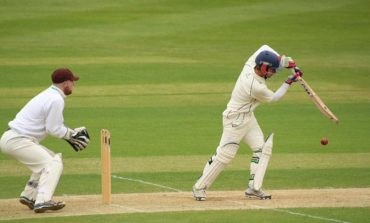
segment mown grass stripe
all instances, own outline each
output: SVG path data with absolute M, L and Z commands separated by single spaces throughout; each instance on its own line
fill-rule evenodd
M 78 85 L 74 91 L 73 95 L 68 100 L 69 105 L 82 100 L 101 100 L 105 98 L 105 103 L 110 104 L 114 103 L 119 99 L 144 100 L 140 97 L 153 97 L 157 101 L 162 98 L 169 100 L 173 99 L 186 101 L 189 98 L 197 98 L 197 101 L 207 102 L 209 100 L 220 103 L 225 104 L 231 93 L 234 83 L 228 82 L 217 83 L 209 82 L 201 83 L 184 83 L 162 84 L 141 84 L 119 85 L 96 85 L 90 86 Z M 309 82 L 315 90 L 325 101 L 338 103 L 339 98 L 341 103 L 347 103 L 357 101 L 370 101 L 370 90 L 349 86 L 330 84 L 324 86 L 316 82 Z M 49 86 L 42 87 L 26 87 L 10 88 L 4 87 L 0 88 L 0 101 L 3 107 L 10 105 L 16 100 L 20 100 L 29 99 Z M 291 88 L 289 92 L 285 97 L 284 101 L 290 102 L 309 103 L 306 93 L 298 84 Z M 281 80 L 275 80 L 268 84 L 273 89 L 278 88 L 281 84 Z M 342 100 L 346 98 L 351 99 L 350 101 Z
M 193 155 L 189 156 L 161 156 L 139 157 L 112 157 L 112 172 L 114 173 L 165 172 L 176 172 L 197 171 L 201 172 L 205 163 L 209 159 L 209 155 Z M 270 162 L 269 169 L 325 169 L 348 168 L 368 168 L 370 161 L 370 155 L 367 153 L 350 154 L 346 153 L 340 153 L 336 154 L 274 154 Z M 100 159 L 96 158 L 83 158 L 81 159 L 64 159 L 64 174 L 100 174 Z M 0 176 L 16 176 L 29 175 L 29 171 L 22 165 L 13 160 L 3 160 L 0 164 Z M 240 155 L 235 158 L 229 166 L 227 166 L 227 170 L 244 170 L 249 169 L 250 159 L 250 155 Z
M 311 218 L 321 220 L 330 222 L 343 223 L 352 223 L 350 222 L 344 221 L 336 219 L 331 218 L 327 218 L 319 216 L 307 214 L 296 212 L 287 209 L 283 209 L 271 208 L 269 209 L 276 212 L 288 213 L 287 214 L 299 216 L 307 218 Z M 258 205 L 251 205 L 253 206 L 260 209 L 268 209 Z
M 128 56 L 126 57 L 71 57 L 65 58 L 67 57 L 43 58 L 0 58 L 0 66 L 14 66 L 37 65 L 56 65 L 61 63 L 73 65 L 99 64 L 142 64 L 165 63 L 165 64 L 172 63 L 178 64 L 195 63 L 199 63 L 195 60 L 187 59 L 183 58 L 179 58 L 159 56 L 146 57 L 144 56 L 137 57 L 133 56 Z

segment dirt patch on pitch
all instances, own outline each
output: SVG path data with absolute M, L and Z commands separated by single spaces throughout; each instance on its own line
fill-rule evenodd
M 370 207 L 370 188 L 349 188 L 345 189 L 324 189 L 272 190 L 268 191 L 273 195 L 272 200 L 260 200 L 245 198 L 243 191 L 209 191 L 207 201 L 198 202 L 193 199 L 191 192 L 142 193 L 128 194 L 113 194 L 111 206 L 102 204 L 101 195 L 71 196 L 55 197 L 55 200 L 64 200 L 67 204 L 65 208 L 59 211 L 36 214 L 25 206 L 19 204 L 18 199 L 4 199 L 0 200 L 0 220 L 48 217 L 92 215 L 109 214 L 136 213 L 163 212 L 184 211 L 223 210 L 262 209 L 289 208 L 296 208 L 335 207 Z

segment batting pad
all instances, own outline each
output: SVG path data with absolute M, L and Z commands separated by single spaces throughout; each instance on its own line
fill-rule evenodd
M 254 176 L 253 189 L 257 191 L 259 191 L 262 187 L 264 177 L 270 158 L 272 154 L 273 140 L 273 133 L 271 133 L 267 139 L 262 149 L 262 153 L 260 158 L 259 161 L 257 169 Z
M 205 189 L 209 188 L 214 181 L 225 167 L 235 156 L 239 147 L 239 145 L 234 143 L 229 143 L 231 144 L 227 144 L 222 147 L 218 149 L 216 156 L 212 157 L 211 161 L 207 163 L 203 171 L 203 174 L 196 183 L 195 186 L 196 189 Z
M 249 182 L 248 184 L 250 188 L 253 188 L 254 177 L 258 167 L 260 158 L 262 154 L 262 149 L 259 149 L 253 152 L 250 164 L 250 175 Z

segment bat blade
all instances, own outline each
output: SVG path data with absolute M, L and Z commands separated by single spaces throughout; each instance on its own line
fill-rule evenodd
M 302 77 L 299 77 L 298 80 L 303 88 L 304 88 L 306 92 L 310 97 L 316 106 L 320 111 L 324 115 L 335 123 L 339 123 L 339 121 L 338 119 L 325 104 L 315 92 L 309 85 Z

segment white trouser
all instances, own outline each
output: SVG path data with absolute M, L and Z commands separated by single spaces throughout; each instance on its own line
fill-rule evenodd
M 253 152 L 252 156 L 252 160 L 250 164 L 250 168 L 249 187 L 253 185 L 255 173 L 256 173 L 258 166 L 259 159 L 261 155 L 261 151 L 264 144 L 264 136 L 262 131 L 253 113 L 249 114 L 245 113 L 234 113 L 230 112 L 223 116 L 223 132 L 218 149 L 224 144 L 230 142 L 240 143 L 242 141 L 248 145 Z
M 25 187 L 23 191 L 20 196 L 22 197 L 26 197 L 31 200 L 36 201 L 36 200 L 38 193 L 38 189 L 39 181 L 41 174 L 42 173 L 32 173 L 32 174 Z
M 226 144 L 231 142 L 240 144 L 241 141 L 245 142 L 251 149 L 253 151 L 257 151 L 255 150 L 261 149 L 264 143 L 264 136 L 262 131 L 253 113 L 231 113 L 231 112 L 223 116 L 223 131 L 219 146 L 219 147 Z
M 30 180 L 34 181 L 39 185 L 33 188 L 38 192 L 36 193 L 31 191 L 31 188 L 26 185 L 25 191 L 22 192 L 21 196 L 27 196 L 31 199 L 40 201 L 41 202 L 50 200 L 53 194 L 60 177 L 63 167 L 60 154 L 55 155 L 54 152 L 39 144 L 38 140 L 35 138 L 19 134 L 12 130 L 7 130 L 2 136 L 0 140 L 0 148 L 3 153 L 15 159 L 29 168 L 33 173 Z M 40 196 L 40 189 L 41 187 L 42 196 Z
M 218 175 L 231 160 L 235 155 L 239 147 L 240 142 L 243 140 L 252 150 L 254 155 L 258 153 L 260 157 L 260 151 L 264 144 L 264 138 L 263 133 L 253 113 L 252 114 L 242 113 L 232 113 L 230 112 L 223 116 L 223 131 L 221 139 L 215 155 L 211 159 L 205 166 L 203 171 L 203 175 L 199 178 L 195 185 L 195 189 L 205 189 L 209 188 Z M 226 154 L 231 158 L 225 162 L 221 162 L 217 160 L 217 156 L 221 154 L 221 155 Z M 254 174 L 257 168 L 257 164 L 251 163 L 251 175 L 255 175 Z M 238 145 L 236 146 L 229 146 L 231 145 Z
M 21 135 L 12 130 L 7 130 L 2 136 L 0 142 L 0 146 L 3 153 L 15 159 L 26 166 L 34 173 L 38 173 L 49 164 L 55 155 L 54 153 L 45 147 L 39 144 L 36 138 L 23 135 Z

